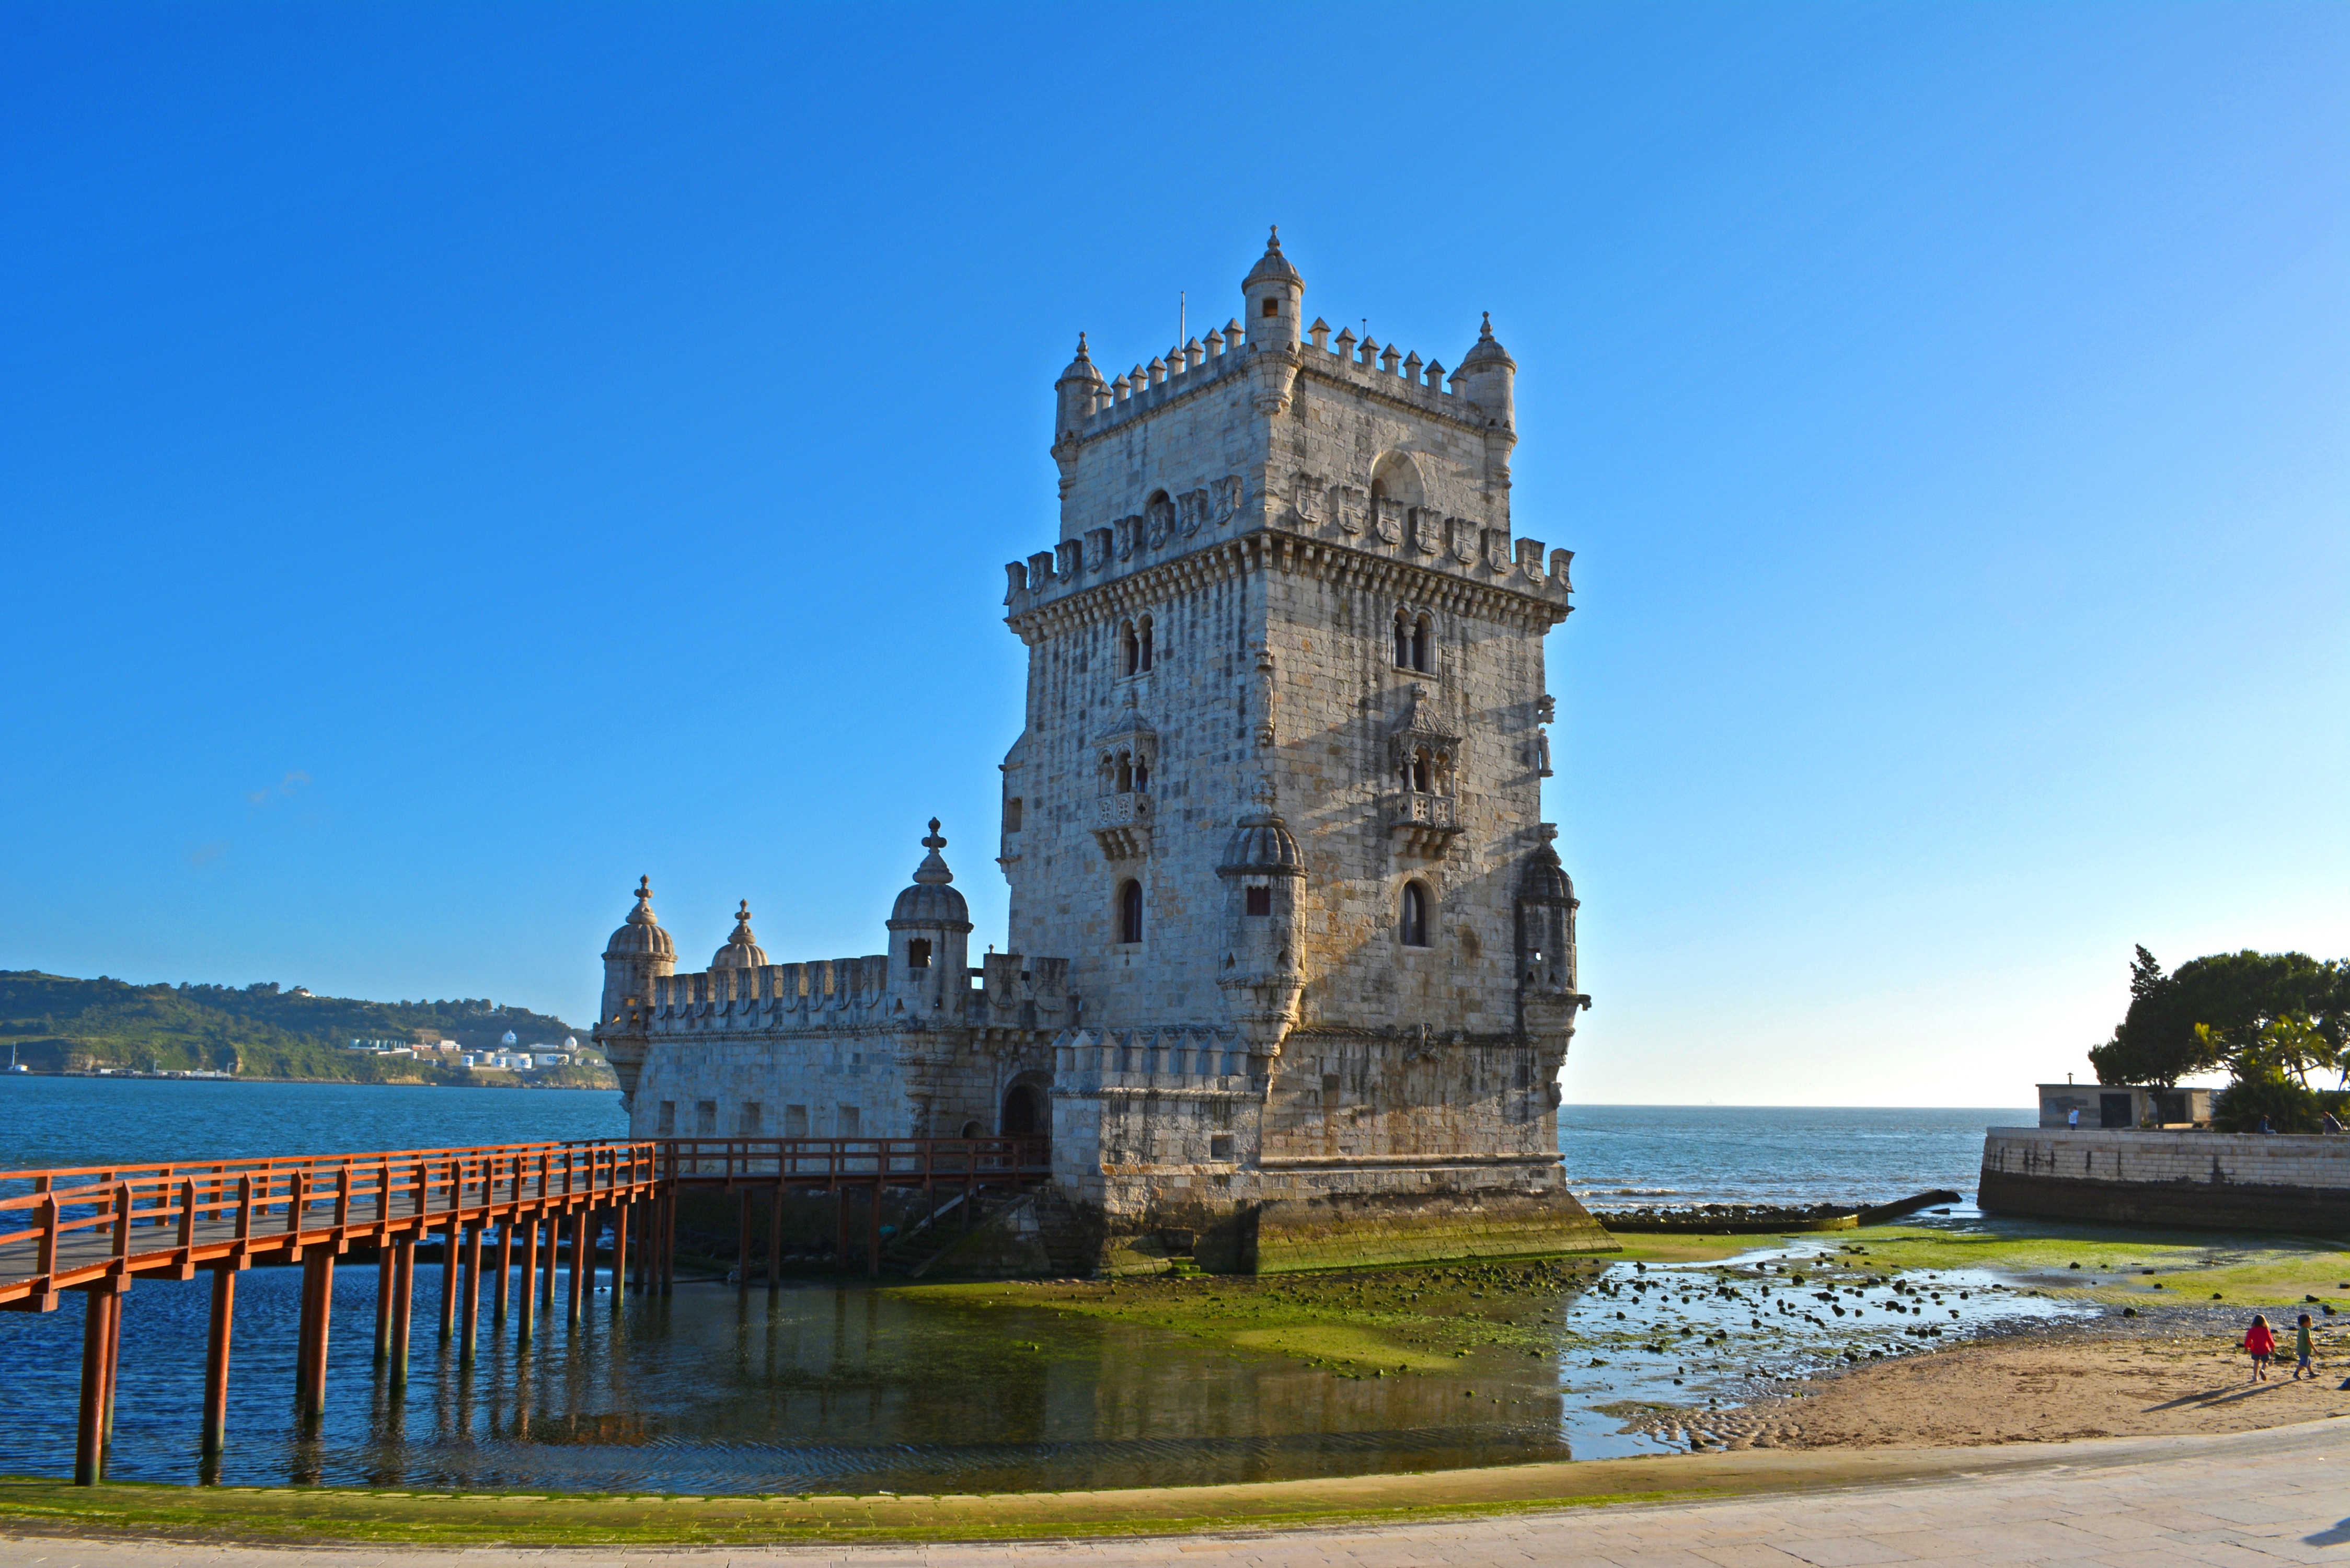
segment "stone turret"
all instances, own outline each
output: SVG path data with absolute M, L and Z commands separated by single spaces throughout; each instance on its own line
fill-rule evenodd
M 769 961 L 764 950 L 758 945 L 750 925 L 750 913 L 746 900 L 743 900 L 738 910 L 736 925 L 726 944 L 718 950 L 710 965 L 712 971 L 764 968 Z
M 1509 460 L 1515 443 L 1513 393 L 1515 363 L 1492 334 L 1489 313 L 1485 313 L 1478 339 L 1452 378 L 1453 391 L 1475 405 L 1484 433 L 1486 458 L 1483 489 L 1503 506 L 1502 523 L 1507 528 L 1507 504 L 1510 483 Z
M 959 1023 L 969 992 L 968 936 L 972 928 L 965 898 L 951 885 L 954 877 L 939 853 L 948 842 L 939 834 L 940 820 L 932 818 L 922 842 L 928 853 L 913 875 L 912 884 L 899 895 L 889 918 L 889 986 L 894 997 L 911 1016 Z
M 1239 818 L 1216 872 L 1223 886 L 1223 956 L 1218 983 L 1224 995 L 1227 1013 L 1256 1058 L 1275 1058 L 1288 1032 L 1296 1023 L 1305 981 L 1297 897 L 1306 874 L 1304 855 L 1292 833 L 1274 809 L 1274 787 L 1268 778 L 1255 785 L 1256 809 Z
M 634 909 L 608 940 L 604 955 L 604 983 L 598 1022 L 591 1036 L 611 1062 L 626 1104 L 632 1100 L 647 1047 L 646 1025 L 652 1002 L 654 981 L 674 974 L 677 961 L 671 937 L 660 924 L 650 904 L 650 879 L 641 877 Z
M 1254 381 L 1254 407 L 1261 416 L 1269 417 L 1286 410 L 1300 357 L 1302 298 L 1305 288 L 1302 275 L 1282 253 L 1276 226 L 1272 230 L 1267 250 L 1243 279 L 1245 341 L 1253 357 L 1251 373 Z
M 1565 1053 L 1577 1011 L 1589 1005 L 1589 998 L 1578 993 L 1575 914 L 1580 904 L 1552 842 L 1557 828 L 1547 823 L 1538 827 L 1542 841 L 1526 866 L 1516 900 L 1516 940 L 1521 1021 L 1523 1033 Z

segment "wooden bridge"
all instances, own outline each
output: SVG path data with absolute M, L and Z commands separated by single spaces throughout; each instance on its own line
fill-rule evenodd
M 625 1281 L 639 1293 L 673 1288 L 677 1195 L 697 1189 L 740 1196 L 738 1283 L 750 1285 L 752 1213 L 761 1197 L 769 1204 L 768 1284 L 775 1283 L 784 1196 L 789 1192 L 831 1194 L 837 1207 L 837 1261 L 847 1262 L 851 1198 L 866 1200 L 867 1272 L 879 1272 L 884 1190 L 1022 1187 L 1050 1179 L 1048 1146 L 1037 1139 L 716 1138 L 551 1143 L 0 1173 L 0 1311 L 52 1312 L 68 1291 L 83 1293 L 85 1318 L 75 1478 L 82 1485 L 102 1480 L 120 1352 L 121 1297 L 140 1279 L 187 1282 L 209 1272 L 212 1292 L 202 1425 L 203 1451 L 216 1454 L 224 1441 L 235 1274 L 257 1262 L 304 1266 L 296 1366 L 296 1409 L 307 1419 L 323 1412 L 336 1262 L 357 1250 L 376 1262 L 375 1360 L 396 1395 L 406 1382 L 417 1244 L 432 1234 L 442 1236 L 439 1338 L 456 1341 L 461 1366 L 476 1355 L 486 1235 L 494 1232 L 493 1322 L 504 1324 L 518 1269 L 517 1339 L 529 1340 L 542 1300 L 552 1314 L 560 1273 L 566 1322 L 579 1325 L 593 1285 L 598 1238 L 609 1229 L 613 1311 L 619 1311 Z M 631 1275 L 631 1230 L 640 1237 Z

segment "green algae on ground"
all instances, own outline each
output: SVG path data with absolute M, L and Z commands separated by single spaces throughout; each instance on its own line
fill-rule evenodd
M 1894 1225 L 1842 1233 L 1822 1261 L 1836 1267 L 1888 1272 L 1973 1269 L 2030 1282 L 2035 1288 L 2117 1304 L 2145 1305 L 2148 1302 L 2209 1303 L 2211 1296 L 2250 1306 L 2294 1304 L 2312 1294 L 2345 1312 L 2350 1306 L 2350 1246 L 2317 1239 L 2155 1229 L 2069 1225 L 2002 1219 L 1980 1219 L 1933 1225 Z

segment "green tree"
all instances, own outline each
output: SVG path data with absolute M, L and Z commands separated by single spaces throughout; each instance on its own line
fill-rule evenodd
M 2184 1077 L 2229 1066 L 2246 1050 L 2277 1048 L 2280 1038 L 2268 1034 L 2271 1025 L 2291 1019 L 2303 1033 L 2289 1032 L 2304 1082 L 2309 1065 L 2342 1067 L 2345 1028 L 2350 1022 L 2350 961 L 2320 962 L 2303 953 L 2263 954 L 2251 950 L 2193 959 L 2166 977 L 2147 950 L 2139 946 L 2132 971 L 2132 1002 L 2111 1039 L 2087 1053 L 2102 1082 L 2169 1087 Z

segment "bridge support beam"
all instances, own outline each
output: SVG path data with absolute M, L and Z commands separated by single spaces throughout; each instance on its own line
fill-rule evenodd
M 463 1227 L 464 1241 L 463 1245 L 461 1319 L 461 1365 L 470 1366 L 474 1359 L 478 1334 L 482 1253 L 482 1226 L 477 1223 Z
M 867 1273 L 877 1278 L 880 1271 L 882 1189 L 878 1179 L 869 1194 L 868 1232 L 867 1252 Z
M 104 1480 L 105 1449 L 111 1424 L 112 1386 L 119 1358 L 120 1298 L 110 1281 L 92 1286 L 86 1293 L 83 1362 L 78 1426 L 75 1485 L 96 1485 Z
M 753 1191 L 746 1186 L 740 1189 L 737 1247 L 738 1267 L 738 1290 L 747 1292 L 751 1279 L 751 1220 L 753 1205 Z
M 562 1235 L 562 1221 L 558 1214 L 550 1210 L 545 1219 L 546 1249 L 542 1286 L 544 1303 L 550 1319 L 553 1315 L 556 1298 L 556 1285 Z
M 540 1227 L 538 1218 L 535 1215 L 527 1220 L 517 1221 L 523 1225 L 523 1244 L 520 1266 L 517 1343 L 526 1345 L 531 1338 L 536 1314 L 539 1232 Z
M 588 1211 L 583 1207 L 571 1216 L 571 1265 L 567 1299 L 567 1324 L 575 1328 L 583 1321 L 587 1289 L 594 1272 L 593 1247 Z
M 613 1242 L 611 1266 L 611 1312 L 617 1315 L 621 1311 L 627 1273 L 631 1211 L 635 1206 L 632 1201 L 619 1201 L 612 1206 Z
M 306 1275 L 302 1322 L 297 1355 L 297 1410 L 303 1417 L 317 1417 L 323 1410 L 335 1262 L 331 1248 L 322 1246 L 312 1251 L 305 1260 Z
M 779 1179 L 770 1193 L 766 1277 L 766 1284 L 771 1292 L 780 1284 L 780 1254 L 782 1240 L 784 1200 L 784 1186 Z
M 494 1323 L 502 1325 L 507 1317 L 509 1305 L 510 1277 L 513 1266 L 513 1217 L 509 1215 L 499 1222 L 496 1261 L 496 1281 L 494 1293 Z
M 454 1335 L 460 1237 L 460 1224 L 453 1218 L 447 1222 L 442 1234 L 442 1280 L 439 1336 L 445 1343 Z
M 378 1242 L 378 1277 L 373 1324 L 373 1360 L 380 1366 L 389 1360 L 390 1350 L 390 1337 L 395 1267 L 393 1244 L 387 1240 Z
M 224 1447 L 228 1370 L 231 1352 L 236 1272 L 233 1262 L 224 1262 L 213 1271 L 201 1445 L 203 1454 L 217 1455 Z
M 390 1385 L 394 1390 L 404 1389 L 407 1379 L 411 1322 L 416 1238 L 413 1233 L 400 1237 L 394 1244 L 393 1297 L 390 1335 Z

